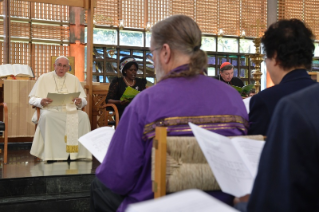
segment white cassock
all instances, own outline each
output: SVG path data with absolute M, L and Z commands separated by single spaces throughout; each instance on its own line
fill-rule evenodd
M 77 77 L 71 74 L 67 73 L 62 77 L 60 77 L 53 71 L 48 73 L 41 75 L 35 84 L 29 95 L 30 99 L 29 102 L 30 104 L 41 108 L 39 123 L 35 133 L 30 153 L 35 156 L 40 158 L 45 161 L 50 160 L 67 160 L 69 156 L 71 160 L 78 159 L 92 159 L 92 156 L 90 152 L 78 142 L 78 138 L 90 131 L 90 124 L 89 119 L 86 113 L 80 110 L 75 110 L 80 109 L 87 104 L 86 95 Z M 82 100 L 82 106 L 75 108 L 74 103 L 67 106 L 50 106 L 50 105 L 43 107 L 41 104 L 41 98 L 47 98 L 47 93 L 72 93 L 75 92 L 80 92 L 80 97 Z M 31 121 L 36 121 L 36 111 L 35 113 Z M 70 147 L 77 147 L 75 148 L 68 148 Z

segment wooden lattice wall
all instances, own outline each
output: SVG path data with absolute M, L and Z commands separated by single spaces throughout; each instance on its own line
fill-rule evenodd
M 283 19 L 287 19 L 296 18 L 304 21 L 312 30 L 316 37 L 316 40 L 319 40 L 319 15 L 318 11 L 319 5 L 319 0 L 278 0 L 278 18 L 279 20 Z

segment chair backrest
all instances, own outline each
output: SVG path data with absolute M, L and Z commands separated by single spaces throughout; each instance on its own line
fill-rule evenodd
M 195 137 L 191 136 L 167 136 L 167 131 L 166 127 L 156 127 L 155 132 L 155 137 L 153 141 L 152 162 L 152 178 L 154 197 L 157 198 L 166 195 L 166 193 L 170 193 L 193 188 L 207 191 L 220 190 L 220 188 L 205 158 L 205 157 L 200 148 Z M 259 140 L 265 140 L 261 134 L 256 136 L 245 136 L 243 137 Z
M 105 104 L 105 100 L 107 96 L 109 88 L 110 83 L 101 83 L 98 85 L 93 85 L 92 88 L 93 99 L 92 118 L 92 129 L 95 129 L 102 126 L 107 126 L 114 125 L 116 129 L 119 121 L 119 115 L 116 104 Z M 110 111 L 106 110 L 106 107 L 112 107 L 114 111 Z M 86 90 L 89 86 L 83 86 Z

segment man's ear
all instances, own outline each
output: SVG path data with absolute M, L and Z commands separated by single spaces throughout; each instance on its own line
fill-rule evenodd
M 168 64 L 170 61 L 172 54 L 171 50 L 169 45 L 165 43 L 164 45 L 163 43 L 162 52 L 162 57 L 165 64 Z
M 273 57 L 275 61 L 275 64 L 274 65 L 276 66 L 280 64 L 280 62 L 277 58 L 277 53 L 275 50 Z

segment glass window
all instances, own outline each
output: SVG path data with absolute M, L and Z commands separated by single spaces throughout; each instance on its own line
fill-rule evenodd
M 93 43 L 96 44 L 104 44 L 117 45 L 117 31 L 112 29 L 108 29 L 94 28 L 93 31 Z M 85 43 L 87 43 L 87 26 L 85 29 Z
M 117 74 L 117 63 L 106 62 L 106 73 L 113 73 Z
M 144 38 L 143 32 L 134 31 L 130 31 L 122 30 L 120 32 L 120 45 L 131 46 L 141 46 L 141 48 L 144 44 L 143 38 Z
M 146 87 L 148 87 L 153 86 L 155 82 L 155 78 L 153 77 L 146 77 L 147 82 Z
M 208 64 L 211 65 L 215 65 L 216 63 L 216 61 L 215 56 L 208 56 Z
M 315 57 L 319 57 L 319 43 L 314 43 L 315 47 L 314 55 Z
M 106 76 L 106 78 L 105 82 L 107 83 L 111 83 L 114 78 L 116 78 L 116 76 Z
M 104 55 L 103 48 L 95 48 L 97 47 L 93 48 L 93 58 L 96 59 L 104 59 Z
M 240 69 L 240 76 L 238 77 L 243 78 L 248 78 L 248 69 L 242 69 L 244 68 Z
M 95 73 L 103 73 L 103 62 L 93 61 L 93 68 L 92 72 Z
M 254 45 L 253 40 L 247 39 L 240 39 L 240 53 L 249 53 L 253 54 L 256 53 L 256 49 Z
M 106 51 L 107 55 L 106 53 L 107 58 L 113 59 L 117 59 L 117 49 L 113 48 L 106 48 Z
M 213 67 L 208 67 L 207 70 L 207 75 L 210 76 L 215 76 L 216 75 L 215 72 L 215 68 Z
M 222 38 L 218 38 L 218 52 L 229 52 L 238 53 L 238 39 L 234 38 L 226 38 L 220 37 Z
M 214 37 L 202 37 L 202 42 L 201 49 L 205 51 L 216 51 L 216 38 Z
M 150 47 L 151 37 L 151 32 L 146 32 L 146 40 L 145 47 Z

